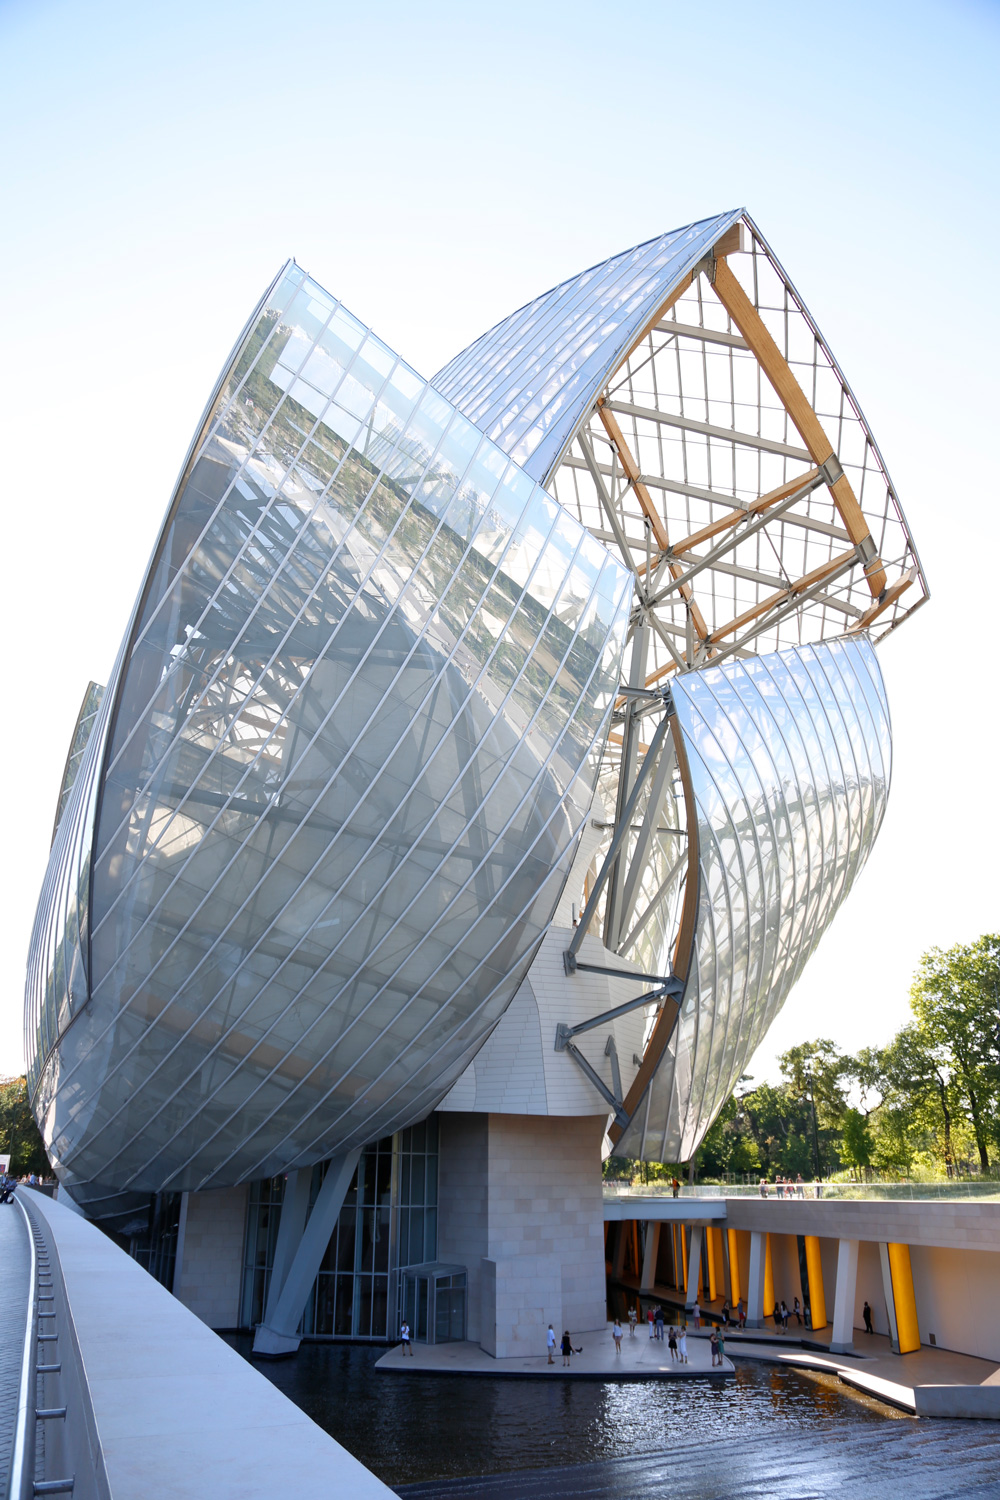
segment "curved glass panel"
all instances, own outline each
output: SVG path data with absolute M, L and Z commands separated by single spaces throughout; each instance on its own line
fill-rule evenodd
M 515 312 L 462 351 L 433 378 L 436 386 L 538 481 L 546 484 L 561 452 L 601 388 L 670 291 L 698 263 L 729 226 L 742 216 L 739 209 L 669 232 L 614 257 L 567 280 Z
M 34 946 L 40 986 L 57 996 L 47 1030 L 35 1037 L 35 1105 L 62 1178 L 111 1190 L 191 1188 L 242 1181 L 324 1158 L 421 1119 L 461 1072 L 512 998 L 556 905 L 592 796 L 623 651 L 630 579 L 621 565 L 456 409 L 294 265 L 278 280 L 228 368 L 165 524 L 106 703 L 87 776 L 80 775 L 69 805 L 89 872 L 90 985 L 70 990 L 48 956 L 68 902 L 44 894 Z
M 890 777 L 890 732 L 886 697 L 874 650 L 863 636 L 749 659 L 677 678 L 672 690 L 688 756 L 697 808 L 699 843 L 699 907 L 692 963 L 677 1025 L 656 1074 L 616 1147 L 623 1156 L 673 1162 L 689 1160 L 765 1034 L 867 859 L 884 815 Z

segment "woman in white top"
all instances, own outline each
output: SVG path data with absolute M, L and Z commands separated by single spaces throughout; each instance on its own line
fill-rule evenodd
M 687 1340 L 687 1333 L 686 1324 L 683 1324 L 678 1334 L 678 1349 L 680 1361 L 684 1363 L 688 1363 Z
M 619 1319 L 617 1317 L 614 1322 L 613 1331 L 612 1329 L 616 1353 L 616 1357 L 620 1357 L 621 1351 L 621 1344 L 623 1332 Z

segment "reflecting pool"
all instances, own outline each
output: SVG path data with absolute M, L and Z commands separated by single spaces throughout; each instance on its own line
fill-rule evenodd
M 381 1374 L 374 1369 L 383 1347 L 305 1343 L 294 1360 L 256 1364 L 290 1399 L 392 1487 L 418 1486 L 411 1495 L 513 1500 L 650 1496 L 797 1497 L 833 1494 L 914 1499 L 1000 1495 L 1000 1423 L 919 1422 L 891 1408 L 846 1389 L 831 1377 L 742 1362 L 727 1382 L 690 1381 L 635 1383 L 493 1379 L 481 1377 Z M 227 1342 L 249 1357 L 250 1336 L 231 1336 Z

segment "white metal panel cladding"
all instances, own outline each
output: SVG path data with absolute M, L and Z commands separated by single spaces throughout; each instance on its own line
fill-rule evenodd
M 863 637 L 798 648 L 681 676 L 673 684 L 674 700 L 687 751 L 697 806 L 699 842 L 699 905 L 692 964 L 678 1022 L 660 1066 L 615 1150 L 625 1156 L 675 1162 L 689 1159 L 735 1085 L 867 859 L 884 815 L 890 775 L 890 724 L 884 686 L 872 645 Z
M 279 279 L 231 364 L 171 507 L 106 704 L 85 787 L 80 775 L 64 824 L 101 788 L 89 880 L 90 1002 L 64 1002 L 38 1050 L 34 1102 L 65 1180 L 143 1191 L 228 1184 L 321 1159 L 422 1118 L 462 1071 L 512 997 L 555 908 L 592 796 L 623 649 L 630 579 L 623 568 L 471 423 L 293 265 Z M 39 914 L 37 950 L 64 918 L 56 903 Z
M 741 218 L 742 210 L 735 210 L 665 233 L 570 278 L 507 317 L 450 361 L 434 378 L 435 385 L 539 482 L 547 483 L 558 458 L 599 391 L 673 287 L 702 259 L 728 227 Z

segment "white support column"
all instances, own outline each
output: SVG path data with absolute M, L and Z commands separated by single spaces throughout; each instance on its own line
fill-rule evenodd
M 696 1224 L 691 1226 L 691 1239 L 688 1257 L 688 1269 L 685 1299 L 685 1307 L 689 1312 L 693 1307 L 695 1302 L 701 1300 L 700 1293 L 700 1279 L 702 1227 Z
M 645 1246 L 641 1279 L 640 1290 L 644 1292 L 653 1290 L 655 1282 L 661 1226 L 660 1221 L 647 1221 Z
M 747 1279 L 747 1326 L 757 1328 L 765 1326 L 764 1310 L 763 1306 L 766 1262 L 766 1236 L 764 1232 L 752 1231 L 751 1235 L 749 1265 Z
M 267 1318 L 256 1329 L 253 1353 L 273 1356 L 296 1353 L 300 1341 L 297 1330 L 307 1298 L 317 1275 L 361 1154 L 359 1148 L 331 1160 L 313 1210 L 294 1250 L 273 1313 L 269 1295 Z M 305 1178 L 307 1203 L 310 1171 L 298 1173 L 299 1178 Z M 298 1180 L 295 1189 L 295 1203 L 299 1202 Z
M 304 1231 L 308 1209 L 313 1168 L 291 1171 L 286 1179 L 279 1220 L 278 1234 L 263 1321 L 270 1326 L 291 1265 Z
M 853 1336 L 859 1242 L 855 1240 L 840 1239 L 838 1246 L 838 1254 L 832 1332 L 830 1347 L 832 1353 L 853 1353 Z
M 899 1354 L 899 1342 L 895 1303 L 890 1264 L 888 1243 L 880 1242 L 879 1247 L 883 1286 L 883 1291 L 889 1329 L 889 1333 L 892 1351 Z

